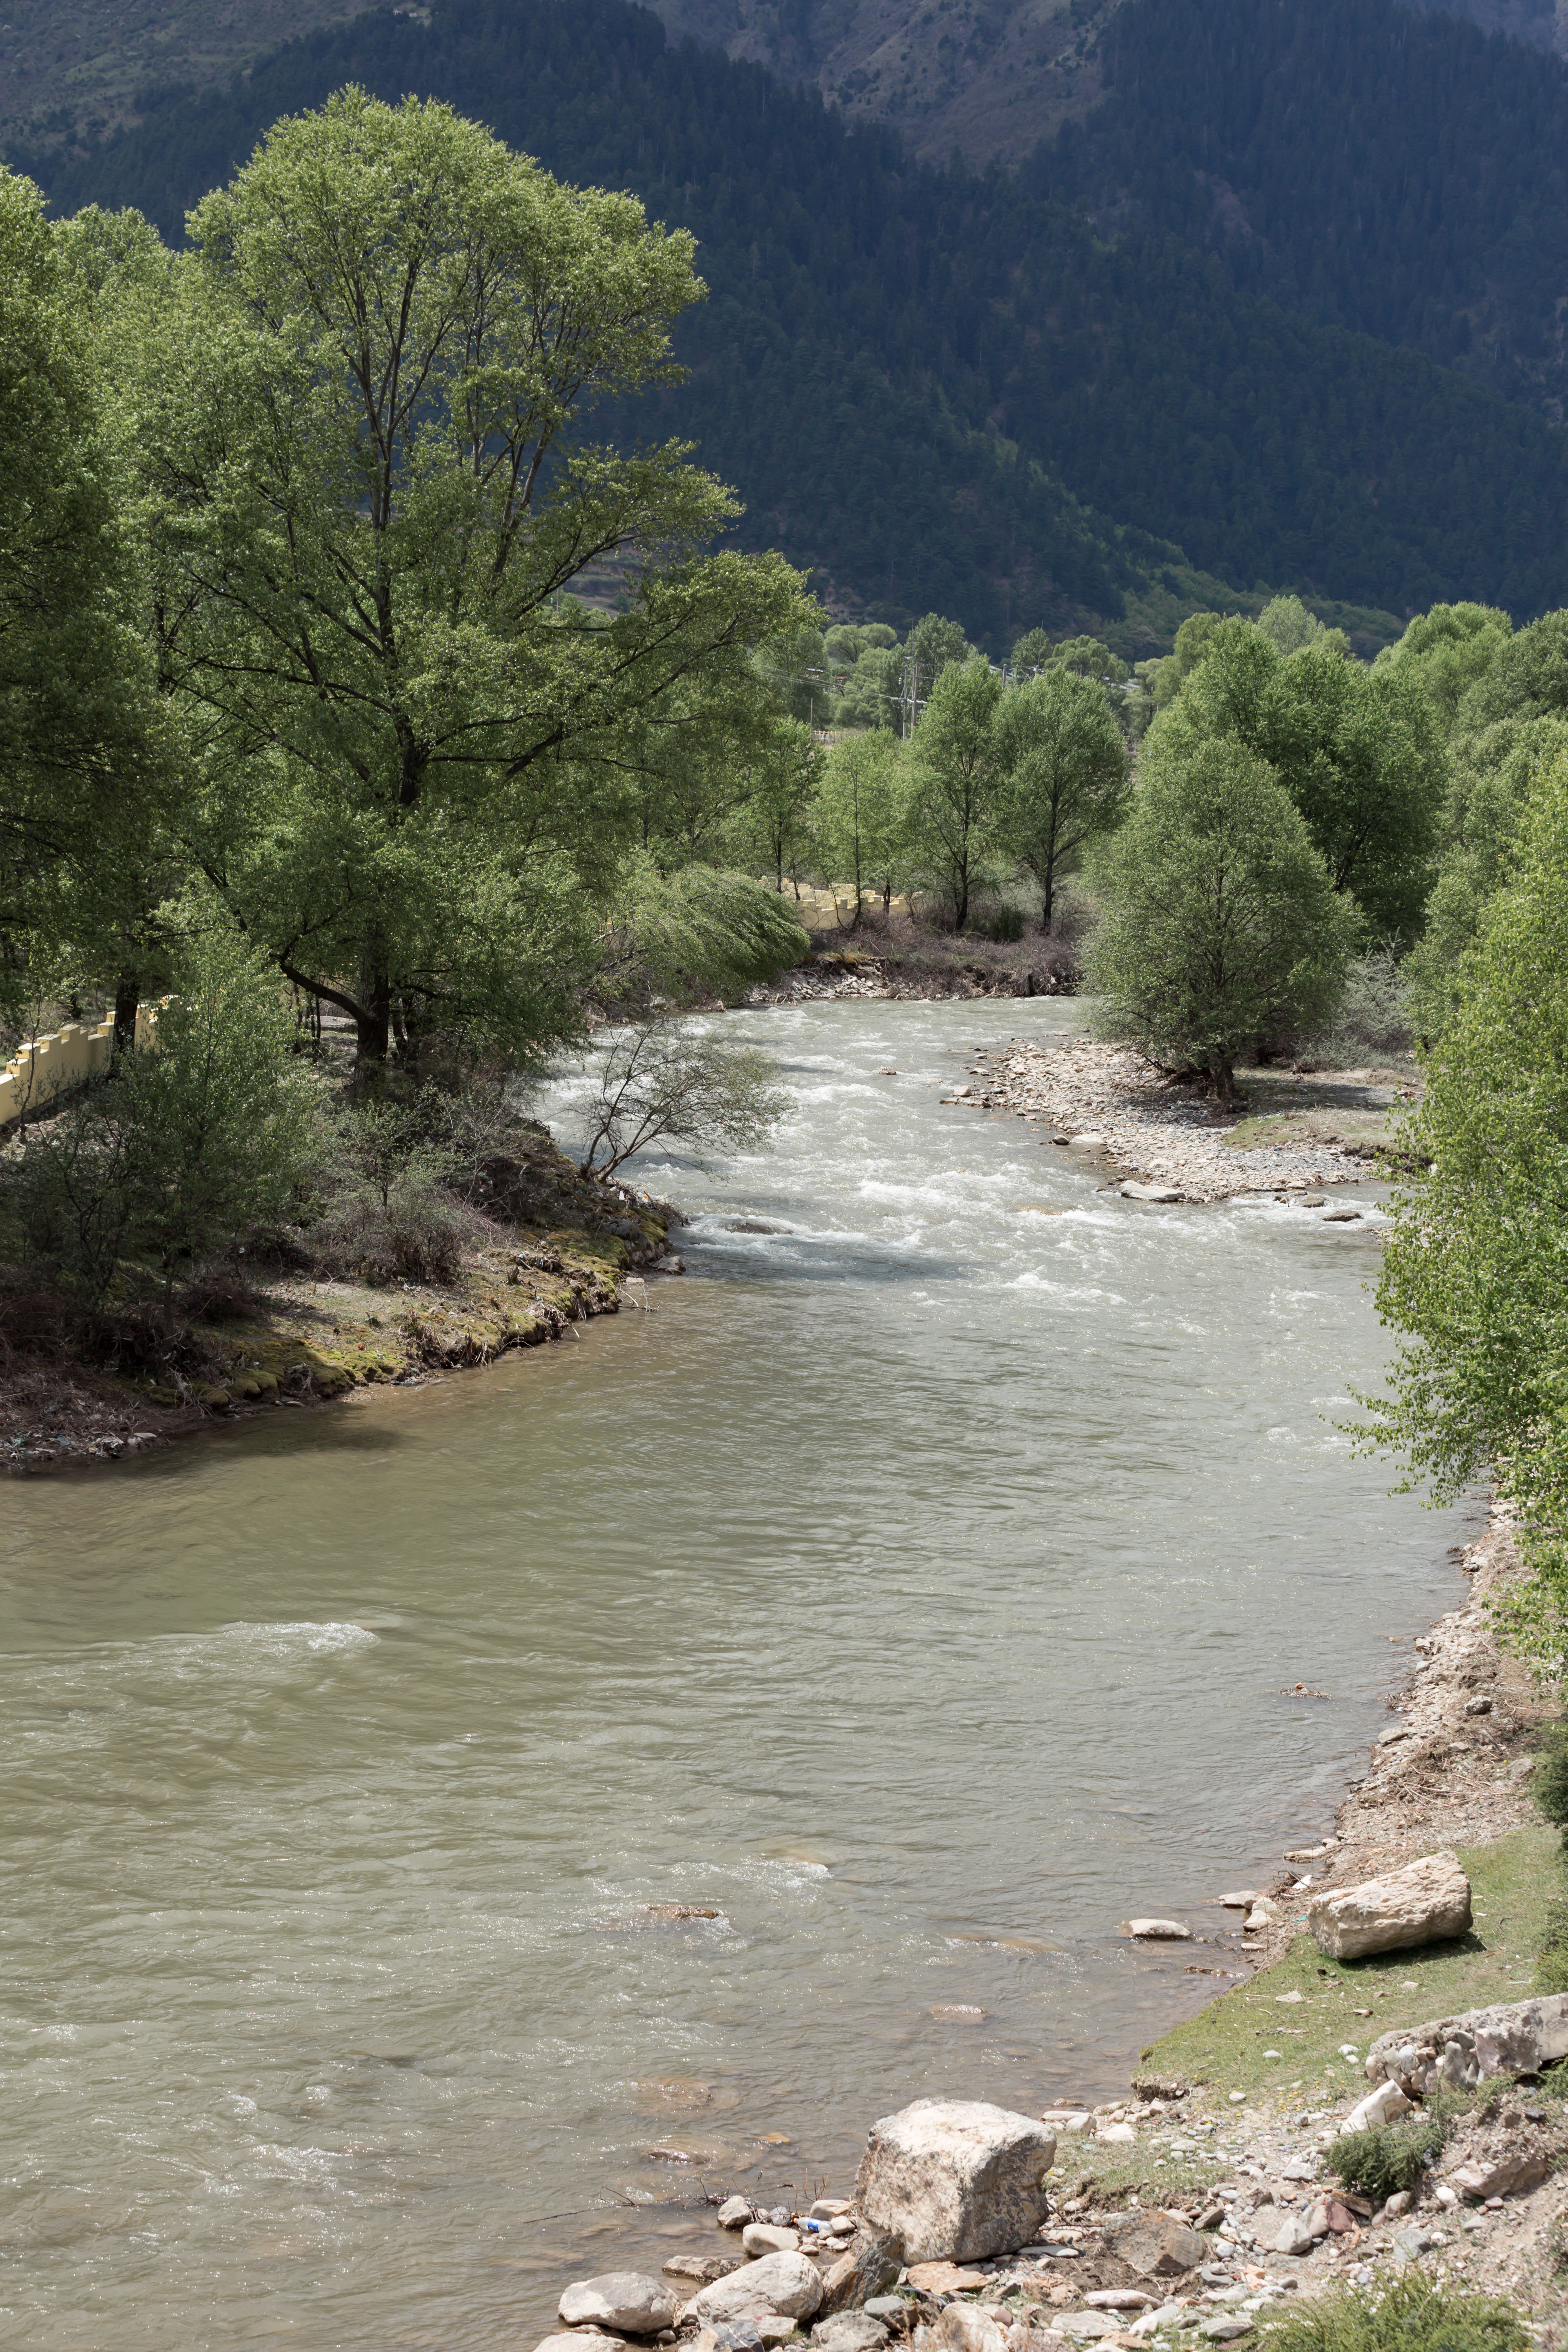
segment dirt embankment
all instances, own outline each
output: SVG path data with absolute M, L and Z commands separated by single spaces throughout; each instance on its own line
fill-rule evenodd
M 584 1179 L 542 1127 L 528 1132 L 486 1165 L 474 1195 L 475 1239 L 451 1283 L 402 1281 L 381 1286 L 360 1281 L 321 1278 L 287 1265 L 262 1265 L 242 1278 L 209 1284 L 171 1337 L 151 1318 L 68 1318 L 51 1296 L 15 1273 L 0 1273 L 0 1466 L 17 1474 L 136 1454 L 221 1421 L 326 1403 L 372 1383 L 416 1385 L 456 1369 L 484 1365 L 508 1351 L 572 1337 L 584 1322 L 645 1299 L 647 1277 L 681 1271 L 668 1241 L 679 1212 L 624 1189 Z

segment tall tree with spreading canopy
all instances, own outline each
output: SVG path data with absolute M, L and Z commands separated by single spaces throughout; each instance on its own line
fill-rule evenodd
M 1125 745 L 1098 681 L 1061 669 L 1043 675 L 1003 698 L 996 723 L 1005 782 L 1001 796 L 997 832 L 1005 849 L 1033 879 L 1041 893 L 1041 931 L 1050 931 L 1059 880 L 1073 870 L 1088 844 L 1116 823 L 1126 797 L 1129 764 Z
M 948 898 L 956 930 L 966 925 L 972 893 L 986 856 L 1005 770 L 996 721 L 1003 691 L 1002 682 L 983 659 L 948 664 L 938 679 L 911 746 L 909 820 L 912 845 Z
M 137 408 L 159 666 L 179 704 L 204 784 L 189 848 L 232 917 L 294 982 L 353 1017 L 363 1075 L 439 1027 L 513 1053 L 568 1025 L 647 760 L 669 771 L 682 730 L 709 744 L 723 705 L 755 707 L 754 647 L 809 617 L 798 579 L 778 559 L 701 551 L 735 505 L 674 443 L 623 456 L 584 439 L 595 405 L 672 381 L 669 325 L 700 293 L 689 235 L 651 227 L 630 196 L 567 188 L 443 104 L 384 105 L 348 89 L 320 111 L 279 122 L 236 179 L 191 215 L 193 255 L 175 270 L 125 395 Z M 563 594 L 606 559 L 636 569 L 629 610 L 605 618 Z
M 1236 741 L 1208 740 L 1180 761 L 1168 761 L 1141 783 L 1125 822 L 1100 851 L 1094 868 L 1106 911 L 1089 954 L 1089 986 L 1103 1000 L 1101 1021 L 1107 1034 L 1130 1040 L 1160 1064 L 1203 1072 L 1216 1098 L 1234 1096 L 1236 1062 L 1259 1035 L 1279 1028 L 1314 1030 L 1323 1024 L 1338 1001 L 1356 938 L 1355 911 L 1332 886 L 1300 814 L 1267 765 Z
M 131 904 L 126 880 L 174 786 L 150 692 L 150 672 L 129 613 L 129 546 L 117 509 L 116 482 L 89 350 L 37 188 L 0 170 L 0 1008 L 16 1018 L 24 1001 L 54 984 L 114 962 Z

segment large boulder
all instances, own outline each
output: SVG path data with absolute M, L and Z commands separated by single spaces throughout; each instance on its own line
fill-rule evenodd
M 686 2315 L 704 2319 L 718 2326 L 764 2314 L 801 2320 L 816 2314 L 823 2300 L 823 2284 L 816 2265 L 803 2253 L 784 2251 L 745 2264 L 701 2290 L 686 2307 Z
M 1321 1952 L 1341 1960 L 1456 1939 L 1471 1927 L 1470 1884 L 1456 1855 L 1448 1852 L 1425 1857 L 1401 1869 L 1348 1888 L 1324 1891 L 1310 1901 L 1308 1927 Z
M 567 2286 L 559 2302 L 559 2316 L 566 2327 L 594 2326 L 629 2335 L 651 2336 L 674 2325 L 676 2298 L 668 2284 L 649 2274 L 630 2271 L 603 2274 Z
M 854 2206 L 871 2231 L 900 2241 L 908 2264 L 937 2260 L 974 2261 L 1016 2250 L 1035 2239 L 1048 2210 L 1046 2179 L 1057 2151 L 1054 2134 L 1037 2120 L 984 2103 L 925 2098 L 873 2125 L 855 2185 Z
M 1532 2074 L 1568 2053 L 1568 1994 L 1559 1993 L 1474 2010 L 1410 2029 L 1398 2029 L 1376 2038 L 1369 2050 L 1364 2070 L 1370 2081 L 1392 2080 L 1411 2098 L 1423 2098 L 1436 2088 L 1467 2089 L 1488 2076 Z

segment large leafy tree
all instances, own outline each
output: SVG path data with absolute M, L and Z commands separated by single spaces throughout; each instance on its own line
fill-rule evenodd
M 27 995 L 111 965 L 128 909 L 127 877 L 170 784 L 149 690 L 149 675 L 128 608 L 128 557 L 90 359 L 35 187 L 0 171 L 0 1007 L 14 1017 Z
M 653 228 L 629 196 L 567 188 L 440 103 L 382 105 L 350 89 L 319 111 L 278 123 L 247 167 L 191 215 L 192 257 L 172 272 L 162 305 L 140 303 L 126 393 L 142 459 L 150 631 L 204 786 L 188 835 L 191 854 L 241 929 L 299 985 L 352 1015 L 365 1074 L 436 1030 L 458 1030 L 513 1052 L 566 1024 L 647 766 L 676 772 L 688 738 L 700 758 L 724 718 L 756 707 L 752 650 L 807 616 L 798 581 L 779 560 L 703 552 L 734 502 L 674 444 L 620 455 L 585 439 L 595 405 L 670 381 L 669 325 L 700 293 L 689 235 Z M 607 563 L 634 583 L 624 613 L 586 612 L 564 593 Z
M 1336 890 L 1353 898 L 1377 933 L 1406 940 L 1417 935 L 1439 835 L 1446 776 L 1443 734 L 1419 678 L 1400 667 L 1369 672 L 1350 658 L 1344 637 L 1330 630 L 1286 656 L 1257 625 L 1231 618 L 1215 626 L 1176 700 L 1150 730 L 1146 757 L 1152 766 L 1169 757 L 1184 758 L 1203 740 L 1233 739 L 1269 763 L 1305 818 Z
M 1126 797 L 1129 762 L 1123 738 L 1108 707 L 1104 691 L 1096 680 L 1062 668 L 1037 677 L 1005 697 L 996 718 L 1001 760 L 1006 781 L 1000 797 L 999 837 L 1005 849 L 1035 881 L 1041 894 L 1041 930 L 1050 930 L 1058 881 L 1073 870 L 1089 842 L 1114 824 Z
M 1180 761 L 1167 761 L 1141 785 L 1125 822 L 1101 850 L 1095 869 L 1106 912 L 1089 954 L 1089 985 L 1104 1000 L 1101 1017 L 1108 1034 L 1128 1039 L 1162 1064 L 1202 1072 L 1218 1098 L 1234 1095 L 1236 1061 L 1261 1034 L 1321 1025 L 1338 1000 L 1355 939 L 1354 910 L 1334 890 L 1300 812 L 1267 765 L 1235 741 L 1207 740 Z
M 917 852 L 949 899 L 956 929 L 963 931 L 967 919 L 972 891 L 984 866 L 1005 772 L 1005 759 L 996 724 L 1003 682 L 982 658 L 950 662 L 938 677 L 910 749 L 911 771 L 909 807 L 910 835 Z

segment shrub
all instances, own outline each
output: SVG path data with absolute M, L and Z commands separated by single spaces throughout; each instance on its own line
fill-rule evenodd
M 464 1247 L 479 1221 L 443 1188 L 438 1172 L 423 1156 L 391 1172 L 384 1182 L 352 1174 L 342 1181 L 306 1238 L 311 1260 L 323 1270 L 354 1276 L 380 1287 L 397 1280 L 449 1283 L 459 1270 Z
M 1310 1043 L 1310 1057 L 1331 1066 L 1345 1067 L 1392 1055 L 1405 1055 L 1413 1048 L 1414 1030 L 1401 963 L 1391 950 L 1383 947 L 1354 959 L 1348 971 L 1344 992 L 1331 1028 Z
M 1016 943 L 1024 938 L 1026 929 L 1025 917 L 1020 909 L 1011 907 L 1002 907 L 984 926 L 987 936 L 995 942 L 1005 944 Z
M 1418 2187 L 1430 2159 L 1440 2151 L 1447 2135 L 1446 2118 L 1431 2109 L 1415 2121 L 1381 2126 L 1342 2136 L 1333 2141 L 1326 2156 L 1327 2167 L 1345 2186 L 1379 2200 Z
M 1538 1947 L 1535 1990 L 1541 1993 L 1568 1992 L 1568 1901 L 1560 1900 L 1548 1903 L 1542 1934 Z
M 1412 2271 L 1380 2285 L 1363 2289 L 1346 2286 L 1315 2296 L 1265 2330 L 1270 2352 L 1521 2352 L 1531 2340 L 1520 2312 L 1504 2300 L 1472 2292 L 1446 2288 Z
M 1531 1793 L 1538 1809 L 1548 1821 L 1563 1829 L 1564 1846 L 1568 1848 L 1568 1718 L 1563 1718 L 1547 1728 L 1541 1761 L 1531 1778 Z

